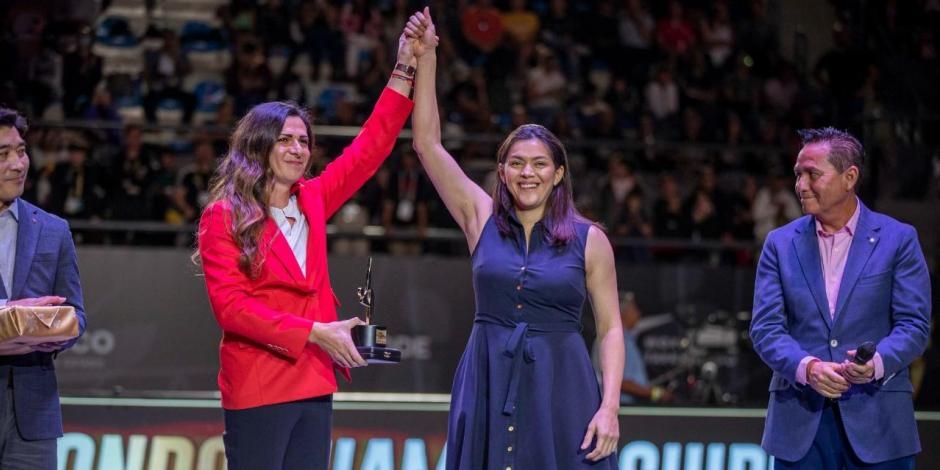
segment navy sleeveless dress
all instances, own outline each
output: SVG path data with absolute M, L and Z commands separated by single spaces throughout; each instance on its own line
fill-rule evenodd
M 455 375 L 448 426 L 446 468 L 466 470 L 492 469 L 549 470 L 616 468 L 617 464 L 613 456 L 596 463 L 584 459 L 593 447 L 583 451 L 580 447 L 589 423 L 600 404 L 601 395 L 585 343 L 580 334 L 580 316 L 586 295 L 584 255 L 589 223 L 577 224 L 577 237 L 564 246 L 552 246 L 544 241 L 544 226 L 539 222 L 533 229 L 527 254 L 523 228 L 516 220 L 512 219 L 513 237 L 501 237 L 492 216 L 486 223 L 472 259 L 476 307 L 475 324 Z

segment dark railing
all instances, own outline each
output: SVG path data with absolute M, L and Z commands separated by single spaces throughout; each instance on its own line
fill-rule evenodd
M 192 224 L 175 225 L 160 222 L 140 221 L 70 220 L 70 225 L 78 244 L 117 245 L 156 245 L 161 246 L 192 247 L 197 227 Z M 466 243 L 464 235 L 460 230 L 448 228 L 427 228 L 422 235 L 415 228 L 398 228 L 389 232 L 383 226 L 369 225 L 354 229 L 342 228 L 330 223 L 326 229 L 331 241 L 342 240 L 363 240 L 371 242 L 403 241 L 424 243 L 426 247 L 424 252 L 429 254 L 466 256 Z M 611 236 L 610 240 L 616 251 L 634 249 L 644 249 L 650 252 L 649 261 L 663 259 L 657 255 L 666 252 L 670 255 L 665 258 L 674 260 L 685 255 L 698 256 L 698 259 L 709 259 L 715 256 L 742 254 L 746 257 L 758 254 L 761 247 L 754 242 L 735 241 L 652 238 L 640 238 Z

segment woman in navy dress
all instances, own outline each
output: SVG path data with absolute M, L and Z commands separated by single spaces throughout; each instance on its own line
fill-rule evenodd
M 450 212 L 466 235 L 472 259 L 476 307 L 475 324 L 454 379 L 447 440 L 447 469 L 548 469 L 617 468 L 615 453 L 619 436 L 618 411 L 624 352 L 612 248 L 603 231 L 577 213 L 574 205 L 565 149 L 555 136 L 543 126 L 530 124 L 519 127 L 508 136 L 498 151 L 498 185 L 492 198 L 468 178 L 448 152 L 443 148 L 435 89 L 436 56 L 433 51 L 419 55 L 413 118 L 414 146 L 430 178 Z M 585 344 L 579 332 L 581 308 L 587 295 L 592 302 L 600 343 L 603 394 L 597 383 Z M 434 49 L 437 41 L 427 8 L 409 20 L 426 28 L 413 47 Z

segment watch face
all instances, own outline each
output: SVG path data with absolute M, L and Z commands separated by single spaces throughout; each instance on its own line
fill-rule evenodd
M 414 75 L 416 71 L 416 68 L 405 64 L 399 63 L 397 63 L 395 67 L 396 70 L 403 72 L 408 75 Z

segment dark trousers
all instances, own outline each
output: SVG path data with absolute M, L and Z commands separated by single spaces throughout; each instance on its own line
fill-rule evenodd
M 914 456 L 909 456 L 889 461 L 872 464 L 863 463 L 853 452 L 844 431 L 837 404 L 827 403 L 823 411 L 820 424 L 813 443 L 808 452 L 801 460 L 794 462 L 788 462 L 777 459 L 774 464 L 775 470 L 814 470 L 819 469 L 844 470 L 914 470 Z
M 225 431 L 223 437 L 229 470 L 255 470 L 260 469 L 281 470 L 327 470 L 330 458 L 332 407 L 332 395 L 304 400 L 240 410 L 224 410 Z
M 13 390 L 9 385 L 9 367 L 0 367 L 0 375 L 2 386 L 0 393 L 0 467 L 4 470 L 55 470 L 57 466 L 57 452 L 56 439 L 33 440 L 29 441 L 22 438 L 17 428 L 13 402 Z

